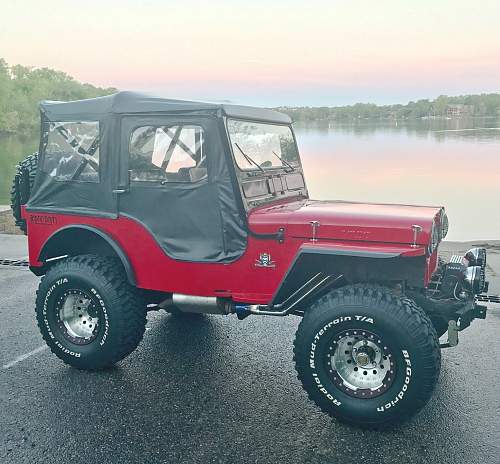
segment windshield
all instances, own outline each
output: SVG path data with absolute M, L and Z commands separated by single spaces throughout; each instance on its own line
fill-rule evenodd
M 284 168 L 288 170 L 293 170 L 293 167 L 299 165 L 299 159 L 298 152 L 290 126 L 276 125 L 229 119 L 228 122 L 228 130 L 236 162 L 239 168 L 243 170 L 264 170 L 272 168 Z

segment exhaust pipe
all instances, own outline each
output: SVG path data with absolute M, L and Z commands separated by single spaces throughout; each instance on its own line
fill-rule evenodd
M 268 305 L 259 305 L 235 304 L 230 300 L 217 297 L 197 296 L 175 293 L 170 297 L 158 304 L 157 308 L 167 310 L 174 308 L 182 312 L 188 313 L 211 314 L 218 314 L 227 315 L 235 312 L 239 319 L 243 319 L 252 314 L 259 315 L 286 316 L 307 299 L 331 287 L 345 277 L 341 274 L 336 276 L 325 274 L 320 272 L 312 277 L 298 289 L 281 303 Z

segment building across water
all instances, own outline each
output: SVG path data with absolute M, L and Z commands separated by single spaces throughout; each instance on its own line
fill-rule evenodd
M 458 104 L 450 104 L 447 108 L 447 117 L 458 118 L 456 117 L 472 116 L 474 113 L 474 105 Z

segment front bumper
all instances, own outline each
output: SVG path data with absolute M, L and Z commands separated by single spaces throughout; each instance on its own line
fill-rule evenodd
M 475 297 L 474 300 L 469 302 L 460 310 L 456 312 L 455 316 L 458 324 L 458 330 L 461 331 L 465 329 L 470 326 L 471 322 L 475 319 L 485 319 L 487 311 L 487 306 L 482 305 L 478 304 Z
M 441 348 L 446 348 L 458 345 L 459 339 L 458 333 L 463 330 L 469 327 L 471 323 L 474 319 L 486 319 L 487 306 L 476 304 L 476 299 L 472 300 L 473 301 L 468 302 L 461 308 L 454 313 L 453 318 L 448 321 L 447 342 L 439 344 Z
M 489 287 L 486 277 L 486 268 L 487 254 L 485 248 L 475 248 L 468 251 L 464 256 L 454 255 L 447 264 L 442 265 L 437 273 L 434 287 L 427 290 L 427 307 L 431 319 L 438 320 L 448 328 L 448 338 L 446 343 L 441 344 L 441 347 L 449 347 L 458 345 L 458 332 L 462 331 L 469 327 L 474 319 L 485 319 L 489 305 L 500 303 L 500 298 L 486 295 Z

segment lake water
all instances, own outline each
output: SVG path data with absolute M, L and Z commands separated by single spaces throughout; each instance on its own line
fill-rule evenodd
M 450 229 L 447 240 L 500 239 L 500 130 L 496 120 L 451 121 L 423 121 L 408 126 L 363 124 L 336 127 L 320 126 L 297 126 L 296 132 L 310 195 L 313 198 L 445 206 L 450 220 Z
M 0 205 L 10 204 L 9 195 L 16 164 L 22 159 L 28 155 L 38 150 L 38 134 L 35 136 L 28 137 L 4 136 L 0 136 Z
M 295 128 L 311 198 L 414 204 L 439 205 L 446 206 L 450 221 L 449 240 L 460 240 L 500 239 L 500 178 L 500 121 L 490 120 L 438 120 L 421 121 L 405 124 L 386 123 L 382 124 L 362 123 L 348 125 L 308 124 L 298 124 Z M 8 194 L 16 162 L 37 149 L 38 138 L 2 137 L 0 141 L 0 204 L 8 204 Z

